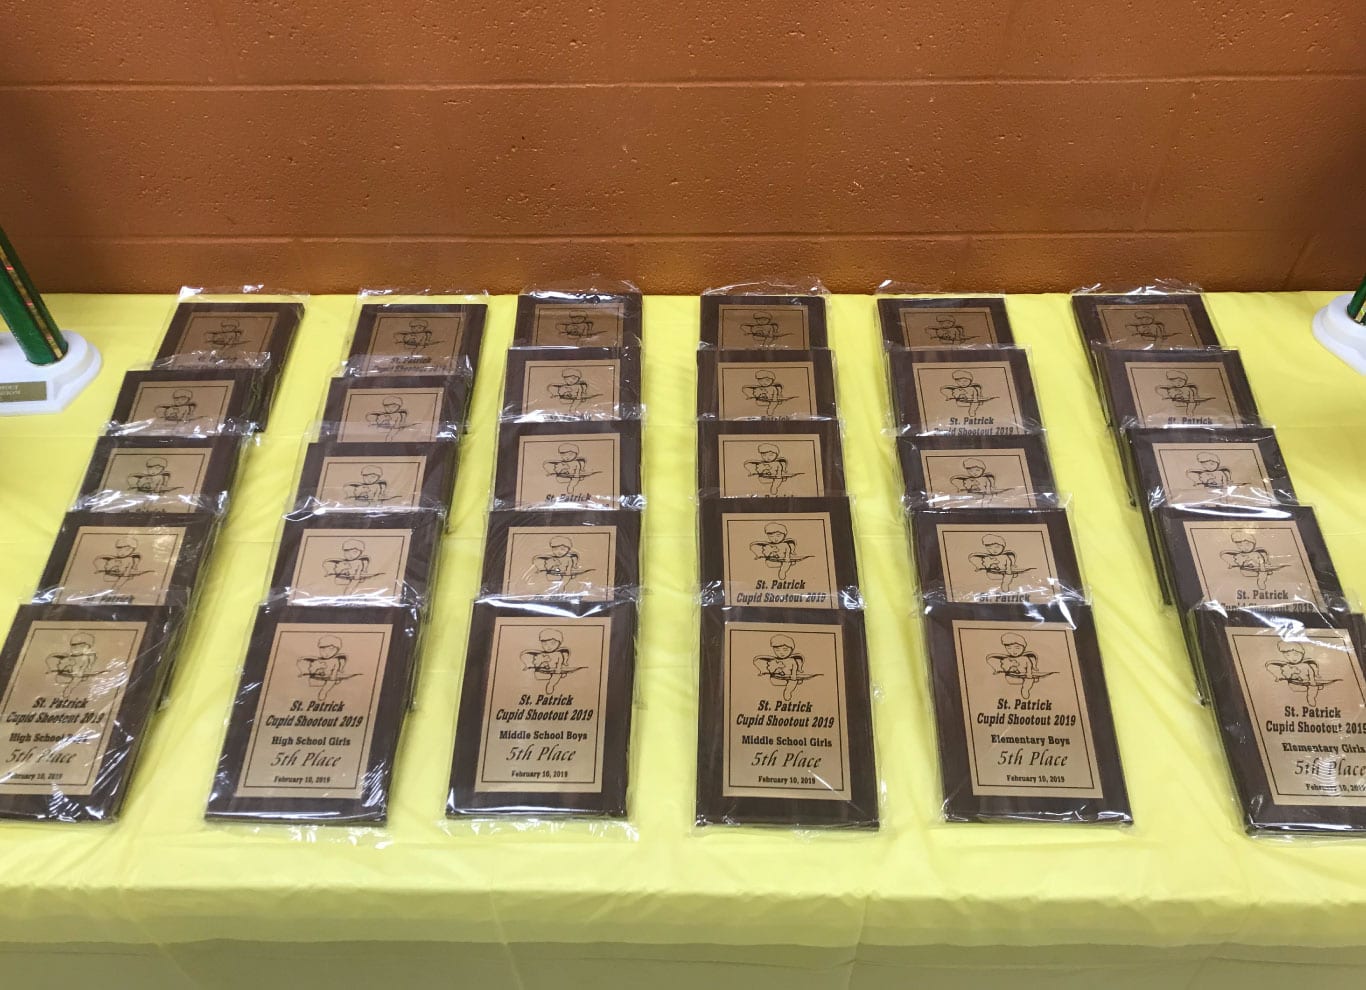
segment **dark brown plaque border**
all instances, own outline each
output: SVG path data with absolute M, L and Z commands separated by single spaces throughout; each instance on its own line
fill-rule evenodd
M 988 348 L 902 348 L 888 353 L 889 381 L 894 425 L 898 433 L 917 436 L 961 436 L 970 438 L 1029 435 L 1043 432 L 1042 420 L 1026 351 L 1018 347 L 999 346 Z M 1020 427 L 1010 434 L 996 432 L 997 427 L 984 427 L 981 433 L 974 426 L 955 431 L 939 430 L 927 433 L 920 414 L 914 370 L 915 365 L 939 364 L 943 365 L 985 363 L 1007 363 L 1019 406 Z
M 518 295 L 512 347 L 552 347 L 556 349 L 579 349 L 572 345 L 554 345 L 538 344 L 534 339 L 535 306 L 542 304 L 557 305 L 572 305 L 576 303 L 595 305 L 623 303 L 622 338 L 618 346 L 632 348 L 642 346 L 642 320 L 643 298 L 640 293 L 612 293 L 544 291 L 525 293 Z
M 819 295 L 798 294 L 792 295 L 703 294 L 700 298 L 700 346 L 715 348 L 720 347 L 720 307 L 725 305 L 752 306 L 756 308 L 775 307 L 787 308 L 800 307 L 806 310 L 808 343 L 801 350 L 829 348 L 826 297 Z M 777 348 L 771 352 L 783 353 L 785 349 Z
M 637 597 L 640 590 L 640 562 L 641 513 L 635 510 L 621 509 L 614 510 L 497 509 L 490 511 L 487 524 L 480 598 L 504 600 L 515 603 L 525 601 L 530 596 L 507 596 L 502 586 L 505 573 L 510 529 L 525 527 L 561 527 L 571 533 L 606 527 L 616 527 L 614 593 L 608 600 Z M 580 600 L 576 595 L 546 596 L 547 600 L 558 602 Z
M 389 531 L 406 531 L 411 534 L 409 552 L 403 580 L 403 606 L 425 609 L 430 599 L 430 592 L 443 529 L 441 516 L 431 511 L 410 510 L 369 513 L 358 511 L 327 512 L 285 520 L 271 580 L 271 596 L 284 596 L 292 579 L 305 534 L 314 530 L 364 530 L 382 533 Z M 367 608 L 372 610 L 395 607 L 359 599 L 357 604 L 334 603 L 314 605 L 291 603 L 287 607 L 315 613 L 323 609 L 352 611 Z
M 822 497 L 705 497 L 699 502 L 700 579 L 703 605 L 724 605 L 724 567 L 723 516 L 730 514 L 761 518 L 778 514 L 829 514 L 831 527 L 831 553 L 836 587 L 832 589 L 831 606 L 824 608 L 804 608 L 788 606 L 726 606 L 733 608 L 756 608 L 769 610 L 822 612 L 861 608 L 861 600 L 850 500 L 847 496 L 826 496 Z M 846 596 L 851 592 L 860 598 L 851 602 Z
M 203 511 L 225 512 L 228 493 L 232 485 L 242 447 L 241 438 L 231 435 L 195 437 L 147 436 L 135 434 L 121 436 L 105 436 L 97 439 L 76 500 L 77 507 L 108 516 L 157 514 L 157 510 L 137 508 L 101 509 L 90 502 L 103 492 L 126 492 L 127 488 L 109 488 L 101 484 L 110 459 L 119 454 L 146 451 L 148 456 L 186 452 L 208 453 L 208 461 L 199 496 L 172 495 L 167 500 L 192 497 L 199 500 Z M 191 516 L 195 512 L 174 514 Z
M 553 422 L 581 422 L 604 421 L 600 416 L 592 418 L 543 413 L 528 413 L 522 406 L 527 365 L 531 362 L 551 362 L 565 365 L 580 362 L 614 360 L 618 362 L 618 399 L 616 420 L 640 419 L 642 414 L 641 353 L 639 347 L 591 347 L 575 348 L 551 346 L 516 346 L 508 350 L 500 419 L 508 421 Z
M 861 610 L 796 609 L 765 607 L 728 607 L 713 605 L 701 608 L 696 821 L 697 825 L 766 825 L 877 829 L 879 825 L 878 792 L 875 764 L 866 639 Z M 724 641 L 726 625 L 730 622 L 829 625 L 841 626 L 843 634 L 846 730 L 848 738 L 851 800 L 845 801 L 814 799 L 724 796 L 725 696 Z
M 150 436 L 168 436 L 179 439 L 254 432 L 265 427 L 267 394 L 262 390 L 260 378 L 255 371 L 230 368 L 204 370 L 162 369 L 130 371 L 125 374 L 111 414 L 107 435 Z M 129 420 L 139 386 L 143 384 L 172 385 L 182 382 L 192 386 L 196 383 L 230 380 L 233 384 L 222 427 L 214 431 L 184 434 L 151 434 L 139 427 L 145 420 Z
M 1194 555 L 1185 537 L 1184 522 L 1242 522 L 1250 526 L 1272 522 L 1290 522 L 1296 526 L 1309 559 L 1311 577 L 1317 585 L 1326 607 L 1336 609 L 1345 607 L 1344 593 L 1313 509 L 1303 505 L 1285 505 L 1258 509 L 1160 506 L 1153 513 L 1163 554 L 1162 564 L 1166 567 L 1176 605 L 1184 615 L 1204 600 Z M 1289 608 L 1301 610 L 1314 608 L 1309 602 L 1293 602 L 1280 606 L 1269 603 L 1247 606 L 1273 612 Z M 1227 608 L 1240 607 L 1237 602 L 1222 603 Z
M 1190 315 L 1196 334 L 1205 348 L 1219 348 L 1221 344 L 1201 295 L 1197 293 L 1145 294 L 1100 294 L 1078 293 L 1071 296 L 1071 304 L 1083 347 L 1091 361 L 1093 374 L 1096 374 L 1098 348 L 1112 348 L 1105 334 L 1099 311 L 1099 306 L 1132 306 L 1138 308 L 1161 306 L 1184 306 Z M 1172 351 L 1189 354 L 1202 348 L 1136 348 L 1149 353 L 1156 351 Z
M 917 297 L 913 298 L 883 297 L 877 300 L 880 327 L 885 349 L 890 350 L 919 349 L 920 345 L 906 345 L 901 315 L 904 310 L 925 309 L 988 309 L 990 313 L 996 340 L 976 342 L 963 346 L 967 349 L 983 349 L 995 346 L 1013 346 L 1015 341 L 1004 298 L 995 296 L 980 297 Z
M 414 612 L 408 608 L 287 606 L 279 603 L 262 605 L 257 612 L 206 810 L 205 817 L 211 820 L 314 823 L 383 822 L 387 816 L 389 792 L 404 720 L 411 673 L 416 661 L 418 623 Z M 283 623 L 300 623 L 325 626 L 329 623 L 388 625 L 392 632 L 366 767 L 363 773 L 363 794 L 359 799 L 306 797 L 295 798 L 234 797 L 243 768 L 276 627 Z
M 1156 445 L 1177 444 L 1206 445 L 1214 450 L 1226 443 L 1253 444 L 1257 446 L 1266 468 L 1273 495 L 1280 504 L 1297 504 L 1298 500 L 1274 430 L 1269 427 L 1136 427 L 1123 430 L 1120 447 L 1128 456 L 1124 458 L 1125 473 L 1131 488 L 1131 501 L 1142 509 L 1148 507 L 1151 493 L 1164 489 L 1155 450 Z
M 330 441 L 320 441 L 307 444 L 299 482 L 295 494 L 293 515 L 315 511 L 325 511 L 340 518 L 344 515 L 406 513 L 428 510 L 445 513 L 450 509 L 458 467 L 459 441 L 439 440 L 431 442 L 406 443 L 392 442 L 345 443 Z M 350 457 L 382 459 L 420 456 L 426 458 L 419 506 L 353 507 L 340 508 L 318 501 L 315 494 L 320 483 L 325 460 L 329 458 Z
M 443 393 L 440 405 L 437 441 L 458 437 L 466 421 L 471 388 L 468 380 L 455 376 L 431 375 L 370 375 L 366 376 L 336 377 L 330 380 L 319 430 L 321 440 L 334 440 L 340 436 L 346 400 L 352 392 L 381 392 L 398 389 L 440 389 Z M 392 446 L 412 441 L 371 441 Z
M 522 438 L 548 438 L 586 434 L 618 435 L 619 464 L 618 503 L 624 507 L 639 500 L 642 494 L 641 475 L 641 420 L 577 420 L 570 421 L 518 423 L 504 422 L 499 426 L 495 475 L 493 482 L 493 500 L 498 507 L 511 508 L 516 504 L 520 442 Z M 552 508 L 548 511 L 578 510 L 585 508 L 584 503 L 565 503 L 565 509 Z M 547 507 L 538 505 L 527 507 L 526 511 L 533 511 Z
M 1239 354 L 1231 350 L 1195 350 L 1191 349 L 1131 350 L 1097 346 L 1094 350 L 1099 369 L 1102 403 L 1106 416 L 1107 425 L 1117 430 L 1126 426 L 1135 427 L 1185 429 L 1218 429 L 1238 427 L 1256 427 L 1261 425 L 1260 414 Z M 1139 422 L 1139 413 L 1131 391 L 1126 369 L 1130 363 L 1163 364 L 1200 364 L 1222 367 L 1227 378 L 1233 416 L 1240 421 L 1235 424 L 1173 424 L 1169 427 L 1155 427 Z
M 720 419 L 719 364 L 724 363 L 751 364 L 780 363 L 789 364 L 807 364 L 811 365 L 814 393 L 813 412 L 810 416 L 750 417 L 732 421 L 757 421 L 762 422 L 828 420 L 838 419 L 833 352 L 829 349 L 777 350 L 745 350 L 705 348 L 697 350 L 698 387 L 697 412 L 699 418 Z
M 1262 764 L 1250 715 L 1239 685 L 1225 631 L 1230 628 L 1271 628 L 1271 623 L 1262 610 L 1201 608 L 1194 610 L 1196 634 L 1218 734 L 1226 757 L 1245 829 L 1251 834 L 1263 831 L 1336 833 L 1366 831 L 1366 807 L 1336 807 L 1329 805 L 1292 805 L 1278 802 Z M 1356 661 L 1360 668 L 1366 624 L 1358 614 L 1331 617 L 1319 614 L 1295 615 L 1307 629 L 1343 629 L 1350 635 L 1357 652 Z
M 473 380 L 478 370 L 488 307 L 482 303 L 418 303 L 378 302 L 361 304 L 346 364 L 346 377 L 409 377 L 456 376 Z M 426 367 L 416 370 L 410 375 L 390 370 L 373 374 L 364 370 L 365 364 L 374 358 L 369 352 L 379 318 L 392 312 L 401 314 L 408 313 L 441 316 L 462 315 L 460 348 L 452 355 L 452 366 L 449 372 L 443 372 L 440 367 Z
M 172 665 L 179 638 L 176 630 L 183 610 L 164 606 L 104 606 L 23 604 L 19 607 L 0 655 L 0 685 L 8 685 L 17 665 L 18 654 L 33 622 L 42 621 L 99 623 L 132 621 L 146 624 L 142 647 L 131 666 L 119 715 L 110 731 L 110 738 L 91 794 L 63 799 L 60 795 L 0 795 L 0 819 L 73 822 L 116 821 L 126 798 L 139 756 Z
M 276 379 L 286 363 L 305 309 L 303 302 L 204 302 L 186 301 L 180 303 L 174 311 L 155 360 L 159 366 L 183 354 L 203 353 L 210 354 L 215 352 L 182 352 L 180 348 L 191 321 L 196 316 L 224 313 L 249 313 L 276 316 L 276 321 L 270 333 L 265 353 L 269 355 L 268 363 L 262 370 L 268 369 L 271 376 Z M 221 367 L 255 367 L 250 364 L 222 362 Z M 194 370 L 199 370 L 204 366 L 196 366 Z
M 1090 606 L 1073 602 L 1062 605 L 980 605 L 944 602 L 925 609 L 925 628 L 946 820 L 966 822 L 997 822 L 1023 820 L 1056 822 L 1130 824 L 1133 820 L 1114 725 L 1113 716 Z M 1102 798 L 1067 798 L 976 796 L 972 793 L 969 745 L 963 728 L 964 720 L 952 622 L 964 620 L 1029 624 L 1051 622 L 1071 624 L 1077 653 L 1078 671 L 1088 710 Z
M 846 495 L 843 462 L 843 448 L 840 424 L 835 420 L 698 420 L 697 486 L 700 494 L 718 495 L 721 487 L 719 456 L 720 441 L 724 437 L 740 437 L 779 434 L 805 435 L 816 434 L 820 439 L 820 453 L 825 492 L 821 497 Z M 761 496 L 733 496 L 748 498 Z
M 921 596 L 947 603 L 946 576 L 939 544 L 940 525 L 959 525 L 980 526 L 986 531 L 996 526 L 1037 525 L 1046 528 L 1056 567 L 1059 586 L 1051 597 L 1078 602 L 1087 600 L 1066 510 L 1062 508 L 1020 508 L 951 509 L 917 509 L 911 515 L 918 578 Z M 977 603 L 958 603 L 988 605 L 1027 604 L 1004 601 L 984 601 Z
M 1058 504 L 1058 496 L 1044 433 L 984 437 L 947 434 L 896 437 L 897 451 L 903 475 L 905 504 L 912 509 L 932 505 L 920 455 L 921 450 L 937 453 L 962 453 L 965 457 L 977 452 L 989 454 L 1016 449 L 1022 450 L 1034 490 L 1029 496 L 1036 505 L 1043 507 Z
M 451 818 L 499 815 L 541 815 L 626 818 L 630 744 L 636 659 L 635 650 L 637 607 L 633 601 L 620 600 L 608 603 L 523 602 L 515 603 L 475 602 L 472 612 L 446 811 Z M 602 790 L 595 792 L 475 792 L 475 782 L 483 728 L 483 716 L 496 618 L 531 618 L 552 622 L 557 618 L 601 616 L 612 618 L 608 659 L 608 681 L 603 726 Z
M 200 575 L 211 557 L 221 517 L 211 512 L 177 513 L 113 513 L 82 510 L 70 512 L 66 515 L 54 539 L 53 546 L 40 579 L 39 595 L 55 594 L 61 585 L 63 571 L 72 551 L 78 531 L 83 527 L 142 529 L 147 528 L 168 528 L 185 530 L 181 548 L 168 582 L 166 605 L 185 604 L 191 600 L 197 587 Z M 110 608 L 92 599 L 87 607 Z M 161 606 L 142 605 L 144 608 Z M 118 607 L 140 607 L 128 605 Z

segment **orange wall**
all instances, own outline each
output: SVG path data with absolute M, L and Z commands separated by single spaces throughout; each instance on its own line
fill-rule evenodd
M 886 276 L 944 288 L 1064 289 L 1088 282 L 1168 274 L 1214 288 L 1349 287 L 1366 266 L 1366 0 L 743 0 L 673 3 L 614 0 L 397 0 L 10 0 L 0 14 L 0 219 L 47 290 L 163 290 L 189 283 L 268 282 L 320 291 L 349 291 L 363 283 L 460 284 L 501 290 L 596 270 L 636 280 L 646 290 L 683 292 L 761 274 L 816 273 L 833 289 L 866 290 Z

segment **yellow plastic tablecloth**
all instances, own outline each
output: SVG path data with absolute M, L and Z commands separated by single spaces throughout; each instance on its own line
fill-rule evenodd
M 470 600 L 476 592 L 505 349 L 511 337 L 515 298 L 494 296 L 415 711 L 405 729 L 387 828 L 328 830 L 208 826 L 201 818 L 254 609 L 261 596 L 303 441 L 346 345 L 352 298 L 312 298 L 265 437 L 246 463 L 188 642 L 172 702 L 156 721 L 121 822 L 110 826 L 0 825 L 0 986 L 50 986 L 55 978 L 115 977 L 113 986 L 235 986 L 244 975 L 262 985 L 411 985 L 417 978 L 468 987 L 670 986 L 722 979 L 726 962 L 749 962 L 747 987 L 903 987 L 907 962 L 956 987 L 992 970 L 1020 986 L 1261 985 L 1304 963 L 1320 986 L 1360 986 L 1366 970 L 1366 841 L 1252 840 L 1242 833 L 1212 723 L 1196 700 L 1175 614 L 1161 606 L 1139 515 L 1130 507 L 1065 295 L 1008 297 L 1009 316 L 1031 358 L 1059 486 L 1072 494 L 1072 525 L 1091 590 L 1136 825 L 1130 829 L 940 824 L 934 740 L 893 444 L 885 434 L 887 399 L 873 297 L 833 296 L 829 308 L 868 629 L 883 826 L 876 835 L 693 829 L 696 695 L 693 374 L 699 304 L 694 298 L 654 297 L 645 300 L 647 526 L 630 806 L 635 835 L 579 827 L 481 832 L 442 819 Z M 1360 378 L 1313 341 L 1308 321 L 1331 293 L 1209 295 L 1210 308 L 1227 346 L 1240 347 L 1263 413 L 1278 432 L 1298 493 L 1315 507 L 1345 585 L 1366 589 L 1366 391 Z M 101 376 L 63 415 L 0 420 L 0 623 L 32 589 L 125 370 L 150 360 L 174 300 L 148 296 L 55 296 L 49 301 L 61 324 L 85 334 L 104 354 Z

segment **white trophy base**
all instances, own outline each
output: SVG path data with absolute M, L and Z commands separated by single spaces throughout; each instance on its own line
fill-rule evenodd
M 65 408 L 99 372 L 102 361 L 98 350 L 77 333 L 63 332 L 69 344 L 68 353 L 60 360 L 50 365 L 36 365 L 29 362 L 12 334 L 0 332 L 0 416 L 56 413 Z
M 1347 315 L 1347 306 L 1352 294 L 1344 294 L 1337 297 L 1314 315 L 1312 327 L 1315 337 L 1329 350 L 1361 374 L 1366 374 L 1366 326 L 1357 323 Z

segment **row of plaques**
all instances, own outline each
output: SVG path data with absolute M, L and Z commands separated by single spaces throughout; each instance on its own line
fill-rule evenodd
M 245 439 L 263 425 L 302 315 L 302 303 L 188 302 L 177 306 L 152 369 L 126 373 L 105 436 L 98 439 L 73 510 L 63 520 L 33 604 L 21 606 L 0 654 L 0 721 L 6 735 L 0 754 L 0 817 L 60 821 L 114 820 L 119 814 L 153 715 L 168 698 L 177 653 L 222 519 Z
M 818 296 L 704 296 L 698 367 L 698 465 L 701 627 L 696 823 L 703 825 L 878 828 L 879 818 L 865 629 L 835 395 L 833 352 L 829 351 L 824 299 Z
M 1200 698 L 1210 706 L 1236 789 L 1244 825 L 1249 832 L 1333 832 L 1366 830 L 1366 705 L 1366 679 L 1362 662 L 1361 617 L 1351 611 L 1314 510 L 1299 501 L 1274 430 L 1263 423 L 1237 351 L 1222 349 L 1203 301 L 1197 294 L 1073 297 L 1076 320 L 1090 349 L 1103 405 L 1115 436 L 1133 504 L 1142 512 L 1164 600 L 1176 607 Z M 1123 321 L 1136 331 L 1124 340 L 1100 337 L 1095 327 Z
M 447 804 L 448 816 L 625 817 L 640 582 L 641 508 L 641 317 L 639 296 L 584 295 L 573 299 L 563 296 L 521 296 L 513 348 L 508 351 L 480 594 L 472 611 Z
M 927 347 L 908 337 L 896 341 L 897 301 L 880 301 L 898 446 L 909 508 L 937 732 L 944 816 L 949 821 L 1041 821 L 1126 824 L 1132 821 L 1100 653 L 1065 508 L 1057 496 L 1026 354 L 1015 345 L 1003 305 L 984 309 L 974 300 L 934 302 L 944 323 L 960 327 L 951 347 Z
M 344 373 L 329 384 L 317 441 L 306 444 L 296 495 L 285 520 L 267 597 L 256 616 L 206 811 L 210 820 L 268 822 L 372 822 L 385 820 L 401 730 L 415 698 L 421 632 L 432 593 L 437 559 L 455 482 L 458 452 L 482 341 L 486 307 L 479 303 L 368 303 L 361 306 Z

